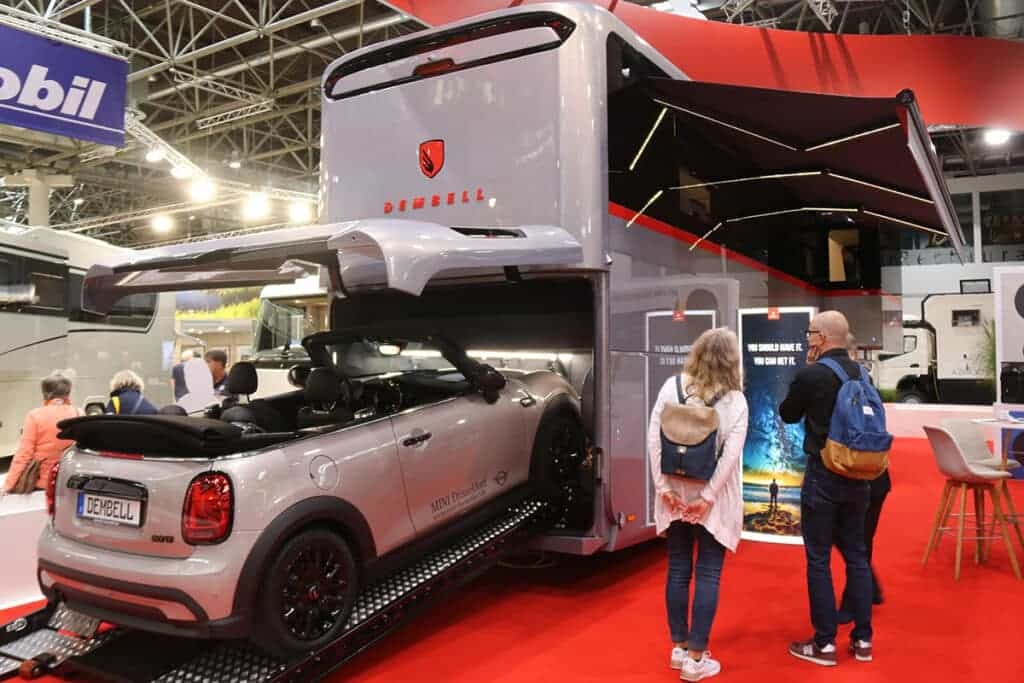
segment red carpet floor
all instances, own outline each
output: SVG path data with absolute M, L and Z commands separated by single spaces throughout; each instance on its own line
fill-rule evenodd
M 720 604 L 710 646 L 724 668 L 717 680 L 739 682 L 809 681 L 860 682 L 915 680 L 932 682 L 1024 681 L 1024 652 L 1019 635 L 1024 629 L 1024 584 L 1014 580 L 1003 543 L 994 545 L 988 565 L 974 566 L 972 546 L 966 554 L 960 583 L 952 581 L 954 545 L 948 536 L 924 569 L 920 560 L 942 486 L 925 441 L 899 441 L 893 460 L 894 491 L 887 501 L 876 543 L 876 563 L 888 601 L 875 611 L 875 662 L 861 665 L 845 654 L 846 629 L 842 629 L 840 666 L 829 670 L 795 660 L 785 653 L 789 641 L 811 635 L 801 547 L 744 543 L 726 560 Z M 669 651 L 663 607 L 664 550 L 660 541 L 621 553 L 584 558 L 559 558 L 556 567 L 536 570 L 497 569 L 361 656 L 330 680 L 363 683 L 434 680 L 455 683 L 547 681 L 563 683 L 578 681 L 671 681 L 677 676 L 666 667 Z M 1024 511 L 1024 482 L 1011 486 L 1018 509 Z M 833 570 L 842 577 L 841 565 L 837 560 Z

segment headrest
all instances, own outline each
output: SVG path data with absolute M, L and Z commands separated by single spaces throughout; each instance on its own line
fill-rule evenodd
M 226 384 L 227 393 L 237 395 L 250 395 L 256 393 L 258 389 L 258 378 L 255 366 L 250 362 L 242 361 L 234 364 L 229 371 Z
M 220 416 L 220 420 L 230 423 L 255 423 L 257 420 L 253 410 L 248 406 L 233 406 L 223 411 Z
M 311 368 L 305 383 L 304 392 L 304 397 L 307 403 L 335 403 L 341 396 L 341 391 L 339 379 L 330 368 L 322 367 Z
M 187 411 L 182 407 L 176 404 L 169 404 L 158 409 L 158 414 L 163 415 L 183 416 L 187 416 Z

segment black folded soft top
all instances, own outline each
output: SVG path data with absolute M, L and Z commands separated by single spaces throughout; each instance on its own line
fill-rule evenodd
M 243 434 L 243 430 L 236 425 L 209 418 L 162 415 L 144 416 L 100 415 L 67 419 L 58 424 L 60 438 L 75 441 L 80 447 L 101 451 L 155 456 L 193 458 L 208 458 L 267 446 L 297 437 L 295 433 L 269 434 Z

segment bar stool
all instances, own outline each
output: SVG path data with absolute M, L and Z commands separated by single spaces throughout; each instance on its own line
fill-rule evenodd
M 984 493 L 988 492 L 993 508 L 993 523 L 999 527 L 1016 579 L 1021 580 L 1021 572 L 1000 500 L 1001 482 L 1011 476 L 1007 471 L 974 465 L 967 460 L 954 438 L 946 429 L 925 426 L 924 430 L 930 442 L 938 468 L 947 478 L 922 564 L 926 565 L 931 553 L 937 546 L 942 534 L 954 528 L 947 525 L 958 493 L 960 497 L 956 534 L 957 541 L 955 558 L 954 579 L 959 580 L 965 528 L 967 492 L 971 490 L 975 496 L 975 523 L 972 529 L 976 535 L 967 539 L 976 541 L 975 560 L 980 564 L 984 556 L 983 542 L 997 537 L 984 536 L 984 518 L 982 508 L 984 501 Z
M 1012 457 L 1004 460 L 993 455 L 989 449 L 983 432 L 978 424 L 972 420 L 958 419 L 947 419 L 942 422 L 942 426 L 950 435 L 971 467 L 1012 471 L 1022 466 Z M 1024 535 L 1020 527 L 1021 516 L 1016 511 L 1008 486 L 1009 477 L 999 482 L 998 489 L 1001 493 L 1005 510 L 1004 517 L 1012 526 L 1023 552 L 1024 550 Z M 975 490 L 976 515 L 980 497 L 980 524 L 983 526 L 985 509 L 984 497 Z M 994 533 L 994 519 L 992 523 Z

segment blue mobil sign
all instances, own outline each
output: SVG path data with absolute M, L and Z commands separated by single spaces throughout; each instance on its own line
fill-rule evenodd
M 0 24 L 0 123 L 24 127 L 108 145 L 122 146 L 124 142 L 124 120 L 128 65 L 125 60 L 37 35 Z

